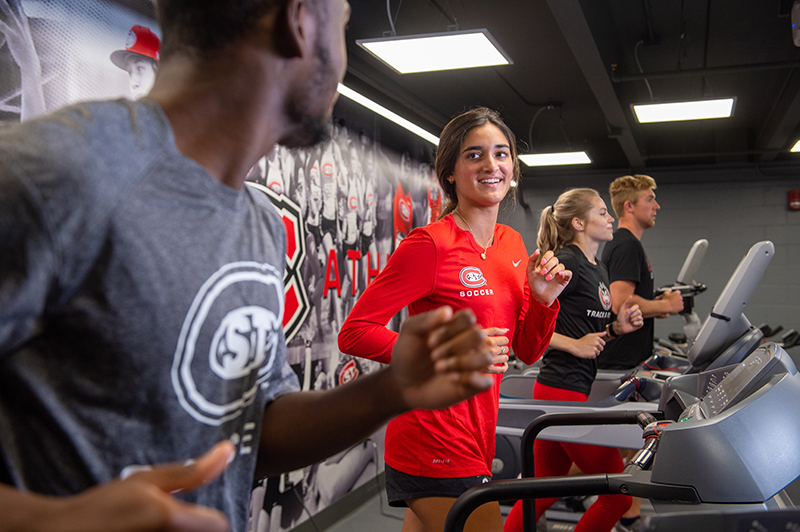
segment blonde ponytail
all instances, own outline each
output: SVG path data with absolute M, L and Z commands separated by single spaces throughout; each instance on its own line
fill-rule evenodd
M 599 196 L 596 190 L 589 188 L 575 188 L 562 193 L 553 205 L 545 207 L 542 211 L 537 240 L 537 245 L 543 254 L 551 250 L 555 253 L 572 242 L 576 236 L 572 223 L 573 219 L 585 220 L 592 205 L 592 199 Z

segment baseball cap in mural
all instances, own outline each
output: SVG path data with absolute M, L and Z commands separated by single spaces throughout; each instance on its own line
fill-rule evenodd
M 125 50 L 116 50 L 110 56 L 111 61 L 120 68 L 126 70 L 130 56 L 145 56 L 158 62 L 160 58 L 159 52 L 160 48 L 160 40 L 149 28 L 139 25 L 134 25 L 130 30 L 127 38 Z

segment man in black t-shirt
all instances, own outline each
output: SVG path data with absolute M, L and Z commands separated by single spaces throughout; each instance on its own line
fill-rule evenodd
M 651 356 L 653 350 L 654 330 L 654 318 L 678 313 L 683 310 L 683 300 L 679 291 L 666 291 L 657 297 L 653 297 L 654 283 L 652 269 L 640 240 L 644 231 L 654 225 L 657 212 L 660 207 L 655 198 L 656 182 L 649 176 L 643 175 L 622 176 L 613 181 L 609 189 L 612 206 L 619 220 L 613 240 L 605 245 L 601 259 L 608 269 L 613 310 L 615 317 L 623 302 L 633 294 L 633 303 L 638 304 L 644 317 L 644 324 L 640 329 L 607 342 L 598 360 L 598 367 L 602 369 L 631 369 Z M 615 526 L 615 532 L 626 532 L 638 529 L 640 518 L 640 499 L 634 498 L 631 507 Z M 626 459 L 631 457 L 630 453 L 622 453 Z
M 611 202 L 619 221 L 613 240 L 606 245 L 603 251 L 602 260 L 607 267 L 611 284 L 612 310 L 615 314 L 628 296 L 633 295 L 633 303 L 638 304 L 645 318 L 643 328 L 608 342 L 598 361 L 598 367 L 604 369 L 628 369 L 634 367 L 651 356 L 653 347 L 655 317 L 666 317 L 684 310 L 682 297 L 679 291 L 667 291 L 655 298 L 653 296 L 654 285 L 652 269 L 640 240 L 644 231 L 655 224 L 656 214 L 660 207 L 655 198 L 656 183 L 650 176 L 641 175 L 619 177 L 610 185 Z

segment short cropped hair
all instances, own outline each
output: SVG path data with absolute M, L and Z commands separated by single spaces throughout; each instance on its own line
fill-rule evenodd
M 611 203 L 618 219 L 624 215 L 624 205 L 626 201 L 630 201 L 635 204 L 637 200 L 640 191 L 645 190 L 656 189 L 656 182 L 652 177 L 645 175 L 637 174 L 619 177 L 612 182 L 609 188 Z
M 245 35 L 255 26 L 256 22 L 273 8 L 284 8 L 289 0 L 157 0 L 158 17 L 163 37 L 161 52 L 162 58 L 167 58 L 172 54 L 181 53 L 196 57 L 202 57 L 222 50 L 233 42 Z M 323 5 L 323 1 L 313 1 L 314 4 Z

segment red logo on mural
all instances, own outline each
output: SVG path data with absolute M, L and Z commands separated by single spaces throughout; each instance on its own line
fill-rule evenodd
M 411 203 L 410 199 L 400 199 L 398 202 L 398 206 L 401 219 L 405 222 L 411 222 L 412 216 Z
M 285 299 L 283 321 L 283 327 L 287 342 L 292 339 L 305 320 L 310 310 L 310 305 L 305 285 L 301 276 L 300 269 L 306 256 L 305 237 L 305 230 L 302 221 L 300 208 L 286 195 L 277 193 L 271 189 L 255 183 L 247 182 L 250 186 L 266 194 L 277 210 L 282 219 L 286 233 L 287 244 L 286 253 L 286 268 L 284 272 L 284 287 Z
M 344 366 L 341 370 L 339 374 L 338 384 L 341 385 L 345 384 L 353 380 L 358 377 L 360 373 L 358 368 L 354 360 L 349 360 Z

